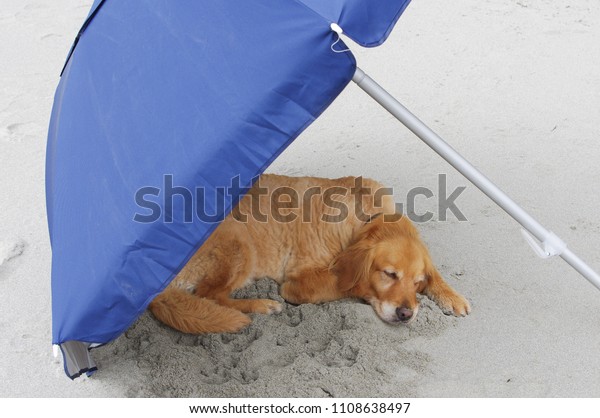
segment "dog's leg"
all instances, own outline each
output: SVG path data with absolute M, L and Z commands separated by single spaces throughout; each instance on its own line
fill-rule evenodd
M 238 310 L 225 307 L 205 298 L 199 298 L 183 290 L 169 287 L 153 300 L 149 307 L 156 318 L 173 328 L 186 333 L 197 334 L 212 332 L 236 332 L 248 325 L 252 321 L 249 317 Z
M 446 283 L 438 271 L 435 268 L 426 282 L 424 289 L 420 292 L 428 297 L 436 303 L 442 310 L 445 314 L 452 314 L 456 316 L 464 316 L 470 313 L 471 309 L 469 302 L 464 297 L 459 294 Z
M 195 295 L 202 298 L 210 299 L 223 306 L 235 309 L 244 313 L 259 313 L 268 314 L 281 312 L 282 307 L 279 302 L 268 299 L 233 299 L 229 296 L 235 290 L 245 286 L 252 277 L 252 253 L 248 248 L 248 243 L 235 239 L 220 242 L 220 245 L 205 256 L 204 264 L 197 268 L 197 272 L 204 272 L 204 277 L 196 286 Z
M 221 305 L 233 308 L 245 313 L 255 313 L 270 314 L 282 312 L 282 306 L 279 302 L 269 299 L 233 299 L 228 296 L 219 298 L 216 300 Z
M 269 314 L 281 312 L 282 306 L 279 302 L 269 299 L 234 299 L 230 297 L 231 292 L 239 287 L 233 288 L 229 286 L 224 288 L 221 286 L 216 287 L 211 287 L 209 283 L 201 283 L 196 289 L 195 294 L 200 297 L 204 297 L 213 300 L 221 305 L 238 310 L 245 313 L 256 313 Z M 239 282 L 234 280 L 235 283 Z
M 287 301 L 294 304 L 309 303 L 321 303 L 340 299 L 346 296 L 337 288 L 337 277 L 327 269 L 322 269 L 316 270 L 307 270 L 287 276 L 286 281 L 281 285 L 280 292 L 281 296 Z

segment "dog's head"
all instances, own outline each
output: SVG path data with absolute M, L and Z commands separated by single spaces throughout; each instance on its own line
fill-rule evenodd
M 423 291 L 434 268 L 425 245 L 421 241 L 417 231 L 408 218 L 402 217 L 390 220 L 384 216 L 380 216 L 365 224 L 357 233 L 348 248 L 338 255 L 332 265 L 332 271 L 337 275 L 339 289 L 350 296 L 358 297 L 370 303 L 380 318 L 389 323 L 395 324 L 411 322 L 416 316 L 418 309 L 417 293 Z

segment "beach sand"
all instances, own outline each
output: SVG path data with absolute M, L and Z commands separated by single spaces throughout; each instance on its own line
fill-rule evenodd
M 417 210 L 434 212 L 434 220 L 417 225 L 446 281 L 469 299 L 474 310 L 467 318 L 446 317 L 435 304 L 424 298 L 418 317 L 410 326 L 388 326 L 378 319 L 370 306 L 350 299 L 321 305 L 286 306 L 279 316 L 254 315 L 252 325 L 238 334 L 190 336 L 168 329 L 146 313 L 123 335 L 111 343 L 92 351 L 99 368 L 96 374 L 71 381 L 63 374 L 62 359 L 51 356 L 50 248 L 45 213 L 44 178 L 46 134 L 55 88 L 70 45 L 92 1 L 58 0 L 4 0 L 0 16 L 0 187 L 0 397 L 598 397 L 600 393 L 600 292 L 558 258 L 539 260 L 520 236 L 519 225 L 354 85 L 350 85 L 333 104 L 268 170 L 273 173 L 330 177 L 361 174 L 393 187 L 398 202 L 405 202 L 409 189 L 426 186 L 438 196 L 439 175 L 446 175 L 448 194 L 459 186 L 467 187 L 455 203 L 468 220 L 460 222 L 451 212 L 444 222 L 434 199 L 419 199 Z M 600 270 L 600 185 L 600 47 L 600 4 L 594 0 L 559 2 L 547 0 L 466 0 L 459 2 L 413 0 L 385 45 L 368 51 L 351 44 L 360 66 L 564 241 L 589 264 Z M 241 291 L 239 295 L 279 298 L 276 283 L 265 279 Z

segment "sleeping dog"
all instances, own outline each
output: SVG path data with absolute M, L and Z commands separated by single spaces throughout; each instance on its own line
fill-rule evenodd
M 431 260 L 430 256 L 415 227 L 408 218 L 395 214 L 395 205 L 390 194 L 380 193 L 385 187 L 373 180 L 351 177 L 332 179 L 308 177 L 292 177 L 264 174 L 197 251 L 165 290 L 154 299 L 149 308 L 155 317 L 169 326 L 186 333 L 236 332 L 252 322 L 247 313 L 275 314 L 282 310 L 281 304 L 271 299 L 235 299 L 230 297 L 232 292 L 256 279 L 268 277 L 278 281 L 282 298 L 293 304 L 320 303 L 346 298 L 359 298 L 371 304 L 378 316 L 388 324 L 410 323 L 418 312 L 418 293 L 428 296 L 446 313 L 462 317 L 470 312 L 470 304 L 445 282 Z

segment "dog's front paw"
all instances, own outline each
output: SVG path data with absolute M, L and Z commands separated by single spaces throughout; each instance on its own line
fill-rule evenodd
M 448 302 L 448 313 L 457 316 L 465 316 L 471 313 L 471 305 L 467 299 L 457 293 L 450 298 Z
M 463 296 L 459 295 L 457 295 L 457 299 L 453 302 L 452 306 L 453 314 L 456 316 L 465 316 L 471 313 L 471 307 L 469 302 Z
M 259 299 L 254 301 L 254 307 L 253 312 L 265 314 L 273 314 L 280 313 L 283 308 L 282 304 L 276 301 L 268 299 Z
M 448 315 L 460 316 L 460 317 L 468 315 L 471 311 L 471 307 L 469 302 L 464 297 L 457 293 L 439 296 L 435 301 L 445 314 Z

